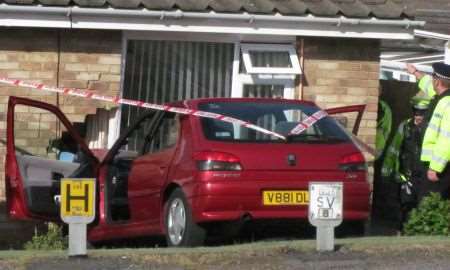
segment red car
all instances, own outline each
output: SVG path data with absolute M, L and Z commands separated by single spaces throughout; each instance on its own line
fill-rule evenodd
M 303 119 L 320 110 L 314 103 L 296 100 L 272 99 L 226 98 L 197 99 L 170 105 L 223 114 L 251 122 L 267 129 L 288 136 L 285 140 L 240 126 L 218 120 L 158 111 L 144 112 L 119 139 L 101 160 L 95 156 L 60 110 L 51 104 L 11 96 L 8 109 L 6 175 L 7 207 L 10 216 L 17 219 L 59 220 L 58 200 L 60 181 L 62 177 L 87 178 L 96 178 L 97 186 L 96 219 L 89 225 L 88 240 L 93 242 L 121 238 L 155 235 L 165 235 L 169 246 L 190 246 L 201 245 L 207 236 L 211 224 L 242 220 L 291 219 L 307 220 L 308 188 L 309 181 L 339 181 L 344 183 L 344 220 L 363 221 L 368 218 L 370 207 L 370 190 L 364 157 L 347 132 L 330 116 L 323 118 L 299 135 L 287 135 Z M 22 139 L 21 127 L 39 124 L 39 135 L 48 134 L 44 128 L 51 129 L 56 119 L 60 121 L 58 137 L 49 144 L 50 148 L 58 148 L 57 155 L 34 153 L 23 149 L 27 143 Z M 356 112 L 354 132 L 360 122 L 364 105 L 359 105 L 327 110 L 328 114 Z M 24 116 L 32 113 L 31 119 Z

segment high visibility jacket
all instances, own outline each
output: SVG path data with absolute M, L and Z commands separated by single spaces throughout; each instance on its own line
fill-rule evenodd
M 377 125 L 376 142 L 375 141 L 376 147 L 376 157 L 377 159 L 382 155 L 387 140 L 391 131 L 392 121 L 392 112 L 388 104 L 384 101 L 380 99 L 379 101 L 379 105 Z
M 394 179 L 398 182 L 405 182 L 411 179 L 411 177 L 421 175 L 424 170 L 424 168 L 420 161 L 421 141 L 423 127 L 422 125 L 418 126 L 414 125 L 413 120 L 410 118 L 400 123 L 396 133 L 389 147 L 386 152 L 385 158 L 384 158 L 381 172 L 383 177 L 387 177 L 394 176 Z
M 425 162 L 429 162 L 429 168 L 439 173 L 445 169 L 450 159 L 450 89 L 435 98 L 437 100 L 437 104 L 433 111 L 432 115 L 425 132 L 422 147 L 421 160 Z
M 436 95 L 432 82 L 432 76 L 430 75 L 424 75 L 419 81 L 418 86 L 420 90 L 424 92 L 427 97 L 432 98 Z
M 388 149 L 387 149 L 385 157 L 383 163 L 381 172 L 383 177 L 388 177 L 395 173 L 395 174 L 399 173 L 400 162 L 399 161 L 401 146 L 404 138 L 404 134 L 405 126 L 412 119 L 408 119 L 402 122 L 401 122 L 395 135 Z

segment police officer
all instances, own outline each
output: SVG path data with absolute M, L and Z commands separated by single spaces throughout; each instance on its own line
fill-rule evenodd
M 409 73 L 415 76 L 418 82 L 418 86 L 421 91 L 428 97 L 431 99 L 432 98 L 436 95 L 436 91 L 434 89 L 433 84 L 433 80 L 432 76 L 419 71 L 417 69 L 414 65 L 410 64 L 407 64 L 406 66 Z
M 439 192 L 443 198 L 449 198 L 450 176 L 450 167 L 449 163 L 450 157 L 450 65 L 442 63 L 435 63 L 433 66 L 433 87 L 437 94 L 431 102 L 429 106 L 429 110 L 425 117 L 425 121 L 428 123 L 423 140 L 422 146 L 421 159 L 425 164 L 427 171 L 426 175 L 422 181 L 423 187 L 421 191 L 418 195 L 420 200 L 431 192 Z
M 420 159 L 422 136 L 424 127 L 423 120 L 426 111 L 427 111 L 430 100 L 417 95 L 411 99 L 413 117 L 405 120 L 400 124 L 394 137 L 389 147 L 386 152 L 382 167 L 382 176 L 388 178 L 393 179 L 400 184 L 399 200 L 401 212 L 400 213 L 400 220 L 399 229 L 401 230 L 404 222 L 405 222 L 410 211 L 417 206 L 417 200 L 416 191 L 425 173 L 425 169 Z
M 377 128 L 375 145 L 376 147 L 376 157 L 377 161 L 382 155 L 384 151 L 385 147 L 387 141 L 391 131 L 392 121 L 392 112 L 390 106 L 383 100 L 379 99 L 378 107 Z

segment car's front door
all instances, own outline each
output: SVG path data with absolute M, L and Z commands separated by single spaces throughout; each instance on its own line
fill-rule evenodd
M 366 151 L 372 155 L 377 154 L 374 148 L 368 145 L 356 136 L 358 132 L 362 118 L 366 105 L 350 105 L 352 106 L 347 106 L 327 109 L 325 110 L 328 114 L 332 116 L 341 124 L 347 129 L 353 133 L 352 137 L 355 143 L 361 147 Z
M 341 124 L 346 128 L 349 129 L 351 128 L 351 132 L 355 135 L 357 135 L 361 121 L 366 105 L 350 105 L 352 106 L 347 106 L 334 108 L 330 108 L 325 110 L 328 114 L 332 116 Z
M 75 128 L 58 108 L 50 104 L 28 99 L 16 97 L 10 97 L 8 106 L 7 123 L 7 131 L 5 173 L 7 211 L 12 218 L 19 219 L 31 219 L 54 220 L 59 218 L 59 204 L 58 197 L 60 193 L 60 178 L 91 178 L 95 177 L 98 161 L 93 155 Z

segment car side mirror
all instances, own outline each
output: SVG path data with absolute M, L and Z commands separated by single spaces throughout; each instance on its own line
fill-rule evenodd
M 59 153 L 58 160 L 69 162 L 73 162 L 75 161 L 75 157 L 76 157 L 74 153 L 68 152 L 63 151 Z

